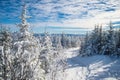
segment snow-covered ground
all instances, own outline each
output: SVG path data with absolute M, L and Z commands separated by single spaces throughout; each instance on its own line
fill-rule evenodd
M 68 65 L 68 67 L 65 72 L 66 74 L 66 78 L 63 80 L 120 80 L 120 59 L 117 59 L 103 55 L 98 55 L 87 57 L 82 57 L 78 56 L 79 51 L 78 53 L 79 48 L 71 48 L 67 50 L 63 53 L 65 53 Z

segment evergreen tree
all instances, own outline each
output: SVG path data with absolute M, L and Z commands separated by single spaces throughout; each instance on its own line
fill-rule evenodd
M 52 43 L 50 37 L 49 38 L 48 33 L 45 33 L 45 35 L 43 39 L 44 42 L 43 43 L 42 48 L 43 46 L 40 57 L 42 61 L 41 60 L 42 64 L 41 65 L 44 70 L 45 70 L 45 74 L 48 74 L 46 73 L 50 72 L 50 64 L 51 60 L 53 53 L 52 55 L 53 51 L 52 53 L 53 48 L 52 47 Z
M 116 52 L 115 54 L 119 57 L 120 55 L 120 29 L 118 29 L 115 35 L 116 35 L 116 40 L 115 38 L 116 42 L 115 40 L 116 44 L 116 50 L 115 48 Z
M 5 30 L 1 29 L 0 34 L 0 42 L 3 44 L 0 44 L 1 48 L 0 55 L 0 79 L 2 79 L 6 80 L 10 78 L 10 70 L 9 69 L 10 67 L 9 63 L 10 65 L 9 61 L 10 63 L 9 58 L 11 47 L 11 40 L 12 42 L 11 33 L 9 31 L 4 28 L 4 29 Z M 2 26 L 1 25 L 1 27 L 2 27 Z M 4 26 L 3 25 L 3 27 L 4 27 Z
M 61 41 L 61 37 L 58 37 L 57 40 L 57 44 L 56 42 L 57 46 L 56 47 L 57 51 L 61 51 L 63 47 L 62 48 Z
M 81 43 L 80 50 L 80 55 L 82 56 L 86 56 L 84 55 L 91 54 L 89 53 L 90 51 L 89 47 L 88 47 L 90 43 L 89 42 L 89 34 L 87 33 L 84 39 Z
M 15 80 L 26 80 L 30 79 L 35 80 L 35 79 L 39 80 L 43 80 L 43 71 L 40 66 L 39 55 L 40 55 L 39 52 L 40 52 L 39 49 L 39 45 L 38 45 L 39 43 L 37 39 L 30 33 L 28 29 L 29 25 L 26 20 L 26 18 L 29 18 L 29 16 L 26 16 L 26 7 L 24 4 L 21 17 L 22 23 L 18 25 L 20 27 L 20 31 L 18 39 L 17 43 L 16 41 L 13 46 L 14 46 L 13 51 L 14 55 L 13 53 L 14 58 L 12 60 L 12 66 L 13 70 L 12 71 L 12 76 L 14 76 L 10 79 Z
M 115 48 L 116 44 L 115 46 L 115 33 L 112 26 L 112 22 L 110 22 L 109 27 L 108 33 L 106 33 L 106 43 L 105 47 L 106 45 L 104 54 L 106 55 L 110 55 L 114 54 L 116 46 Z
M 67 39 L 64 33 L 62 33 L 61 38 L 61 46 L 62 44 L 63 48 L 67 48 L 67 42 L 66 44 Z
M 88 55 L 89 56 L 90 55 L 97 54 L 101 54 L 102 46 L 103 45 L 102 41 L 103 43 L 102 38 L 102 26 L 97 25 L 96 27 L 95 25 L 95 27 L 91 34 L 87 34 L 85 38 L 85 40 L 86 41 L 82 42 L 80 52 L 82 55 Z M 82 54 L 82 53 L 83 53 L 84 54 Z

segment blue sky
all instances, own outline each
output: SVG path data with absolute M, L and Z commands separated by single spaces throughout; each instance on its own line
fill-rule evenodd
M 89 31 L 93 29 L 95 24 L 98 24 L 103 25 L 104 28 L 108 25 L 111 20 L 112 22 L 114 27 L 119 27 L 120 23 L 120 4 L 119 6 L 120 0 L 0 0 L 0 23 L 11 27 L 14 32 L 16 30 L 15 25 L 16 24 L 20 23 L 20 21 L 19 17 L 21 14 L 22 6 L 24 2 L 27 4 L 27 10 L 28 8 L 27 14 L 32 17 L 27 21 L 31 24 L 30 30 L 31 28 L 35 33 L 39 33 L 44 32 L 46 26 L 48 32 L 53 33 L 63 33 L 61 32 L 70 33 L 83 34 L 84 32 Z

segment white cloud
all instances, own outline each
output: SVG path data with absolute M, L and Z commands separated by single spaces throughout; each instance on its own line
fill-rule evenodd
M 113 12 L 104 12 L 91 18 L 83 19 L 73 19 L 65 20 L 61 23 L 62 22 L 50 22 L 36 23 L 40 25 L 38 26 L 54 26 L 57 27 L 55 26 L 69 27 L 85 28 L 89 28 L 93 29 L 95 25 L 95 24 L 99 24 L 105 26 L 111 21 L 113 22 L 120 21 L 120 14 L 119 16 L 120 10 L 117 10 Z
M 40 10 L 37 10 L 38 12 L 36 15 L 39 15 L 39 13 L 40 12 L 42 12 L 43 14 L 40 13 L 41 15 L 37 17 L 48 16 L 53 16 L 55 20 L 57 17 L 58 19 L 57 15 L 59 11 L 60 12 L 66 14 L 70 14 L 68 18 L 68 16 L 65 17 L 68 19 L 78 19 L 85 18 L 94 17 L 98 14 L 100 14 L 106 12 L 105 10 L 109 10 L 109 8 L 113 8 L 113 10 L 115 10 L 120 6 L 116 3 L 119 2 L 120 2 L 120 0 L 114 1 L 116 0 L 108 0 L 110 1 L 104 0 L 105 1 L 99 0 L 91 0 L 93 1 L 87 0 L 60 0 L 55 2 L 57 3 L 55 3 L 50 0 L 46 2 L 47 1 L 43 0 L 41 1 L 45 3 L 45 4 L 36 3 L 36 4 L 31 7 L 34 7 L 36 8 Z M 84 13 L 85 12 L 87 13 Z
M 72 27 L 85 28 L 89 28 L 93 29 L 95 24 L 103 24 L 101 25 L 106 26 L 110 21 L 110 20 L 114 22 L 119 21 L 120 21 L 120 4 L 119 6 L 120 0 L 55 0 L 57 1 L 51 0 L 38 0 L 32 1 L 34 0 L 28 0 L 29 2 L 28 4 L 31 9 L 30 14 L 33 14 L 32 19 L 36 21 L 30 21 L 33 22 L 31 26 L 39 27 L 42 26 L 51 26 L 55 27 L 59 26 L 64 27 Z M 20 16 L 18 15 L 19 13 L 18 9 L 15 14 L 11 13 L 10 17 L 13 18 L 11 15 L 16 15 Z M 47 22 L 46 22 L 41 18 L 45 18 Z M 58 15 L 60 14 L 58 13 L 63 13 L 63 15 Z M 60 16 L 64 16 L 63 18 L 58 17 Z M 2 9 L 0 10 L 3 12 L 5 12 Z M 65 14 L 70 14 L 68 15 L 64 15 Z M 35 1 L 37 2 L 35 4 Z M 18 3 L 13 3 L 16 4 Z M 14 8 L 16 7 L 15 5 Z M 6 14 L 8 15 L 8 13 Z M 36 9 L 33 9 L 34 8 Z

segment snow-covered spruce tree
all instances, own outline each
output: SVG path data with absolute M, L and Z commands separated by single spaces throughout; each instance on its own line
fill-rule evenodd
M 40 54 L 41 54 L 40 57 L 42 61 L 40 62 L 42 62 L 41 65 L 44 70 L 45 70 L 45 74 L 49 72 L 50 72 L 50 61 L 52 57 L 53 53 L 52 55 L 52 43 L 50 37 L 49 37 L 47 32 L 45 32 L 45 37 L 44 35 L 43 41 L 44 41 L 42 45 L 42 50 Z
M 109 26 L 109 30 L 106 32 L 104 36 L 106 36 L 103 38 L 107 39 L 104 41 L 106 42 L 103 50 L 104 51 L 103 54 L 106 55 L 113 55 L 115 52 L 116 47 L 115 38 L 115 31 L 114 31 L 112 26 L 112 22 L 110 22 Z
M 93 54 L 100 54 L 101 53 L 102 41 L 102 26 L 100 26 L 98 25 L 94 30 L 92 35 L 91 38 L 93 51 Z
M 11 34 L 8 30 L 4 28 L 4 31 L 3 28 L 0 32 L 0 39 L 1 45 L 0 43 L 1 48 L 0 57 L 0 79 L 2 80 L 6 80 L 10 78 L 10 68 L 9 70 L 10 67 L 9 62 L 10 62 L 8 58 L 10 54 L 11 43 L 12 39 L 10 34 Z M 4 26 L 3 25 L 3 27 L 4 27 Z
M 85 38 L 85 41 L 81 44 L 80 53 L 81 56 L 89 56 L 95 53 L 94 49 L 95 45 L 93 45 L 93 38 L 97 36 L 95 36 L 96 32 L 93 32 L 97 30 L 96 29 L 92 32 L 94 33 L 88 34 L 88 32 Z
M 53 48 L 54 46 L 56 50 L 57 49 L 61 50 L 62 49 L 61 40 L 61 36 L 59 35 L 54 35 L 52 39 Z
M 116 48 L 115 52 L 116 50 L 115 55 L 119 57 L 120 55 L 120 29 L 118 30 L 117 30 L 115 35 L 116 35 L 115 41 L 116 39 L 115 43 L 116 41 Z
M 71 36 L 67 36 L 66 41 L 66 48 L 71 48 L 72 46 L 73 45 L 74 47 L 74 44 L 70 44 L 72 43 L 72 37 Z M 73 41 L 74 41 L 74 40 L 73 39 Z
M 71 47 L 78 47 L 79 46 L 81 41 L 80 42 L 80 37 L 78 36 L 70 36 L 71 38 L 70 42 L 71 40 Z
M 54 80 L 65 80 L 63 79 L 67 76 L 66 75 L 65 71 L 68 66 L 66 58 L 66 55 L 64 54 L 64 50 L 57 50 L 59 51 L 55 51 L 57 52 L 56 58 L 56 62 L 55 65 L 56 63 L 57 76 L 56 74 L 57 78 Z
M 61 39 L 61 44 L 63 48 L 67 48 L 67 38 L 65 34 L 63 33 L 62 32 Z
M 48 80 L 53 80 L 53 74 L 52 76 L 53 70 L 55 67 L 52 66 L 54 66 L 53 61 L 54 63 L 53 59 L 54 61 L 54 56 L 53 58 L 54 53 L 52 45 L 52 42 L 47 32 L 45 32 L 45 37 L 44 35 L 43 41 L 44 41 L 42 46 L 42 50 L 40 54 L 42 54 L 40 56 L 41 62 L 41 66 L 43 70 L 44 68 L 45 74 L 45 79 Z
M 12 68 L 11 71 L 12 71 L 11 76 L 11 80 L 44 80 L 44 76 L 43 73 L 42 75 L 43 71 L 40 66 L 39 56 L 40 54 L 39 47 L 38 43 L 39 44 L 38 40 L 30 33 L 28 29 L 29 27 L 29 23 L 27 23 L 26 18 L 28 18 L 30 17 L 26 15 L 26 7 L 24 4 L 21 17 L 22 23 L 18 25 L 20 28 L 20 32 L 18 37 L 18 41 L 15 42 L 13 46 L 13 50 L 12 55 L 13 53 L 11 67 Z
M 90 49 L 88 48 L 87 50 L 87 46 L 88 47 L 90 43 L 89 42 L 89 35 L 87 31 L 85 38 L 84 37 L 84 41 L 83 39 L 80 46 L 80 55 L 83 56 L 87 55 L 87 51 L 88 53 Z
M 81 43 L 80 54 L 80 55 L 84 56 L 88 56 L 96 54 L 101 54 L 102 44 L 102 26 L 97 25 L 96 27 L 95 25 L 95 28 L 92 33 L 86 35 L 85 40 L 85 41 Z
M 50 37 L 48 33 L 46 31 L 45 33 L 45 37 L 44 35 L 43 42 L 44 40 L 42 47 L 43 48 L 41 52 L 40 58 L 41 60 L 41 64 L 42 62 L 41 66 L 45 71 L 45 75 L 46 75 L 45 79 L 48 80 L 58 80 L 58 79 L 62 80 L 58 77 L 62 76 L 63 78 L 62 71 L 63 73 L 63 69 L 65 69 L 65 65 L 62 65 L 66 62 L 63 61 L 63 56 L 61 56 L 62 52 L 61 54 L 62 49 L 61 42 L 60 44 L 61 40 L 60 37 L 55 36 L 57 37 L 55 37 L 56 41 L 56 47 L 54 47 L 52 46 L 52 42 Z
M 67 75 L 65 74 L 65 70 L 68 67 L 67 60 L 66 60 L 66 55 L 64 54 L 64 49 L 62 48 L 62 45 L 61 45 L 61 37 L 59 36 L 58 37 L 56 36 L 57 39 L 56 47 L 53 48 L 55 49 L 55 54 L 54 54 L 54 66 L 55 66 L 55 68 L 54 71 L 56 74 L 54 74 L 56 77 L 54 78 L 54 80 L 64 80 L 64 78 Z M 70 47 L 72 47 L 70 46 Z M 70 40 L 71 40 L 71 39 Z M 71 44 L 70 44 L 71 45 Z
M 61 51 L 63 47 L 62 48 L 61 41 L 61 37 L 59 37 L 61 36 L 57 37 L 57 41 L 56 45 L 58 45 L 56 47 L 57 51 Z

